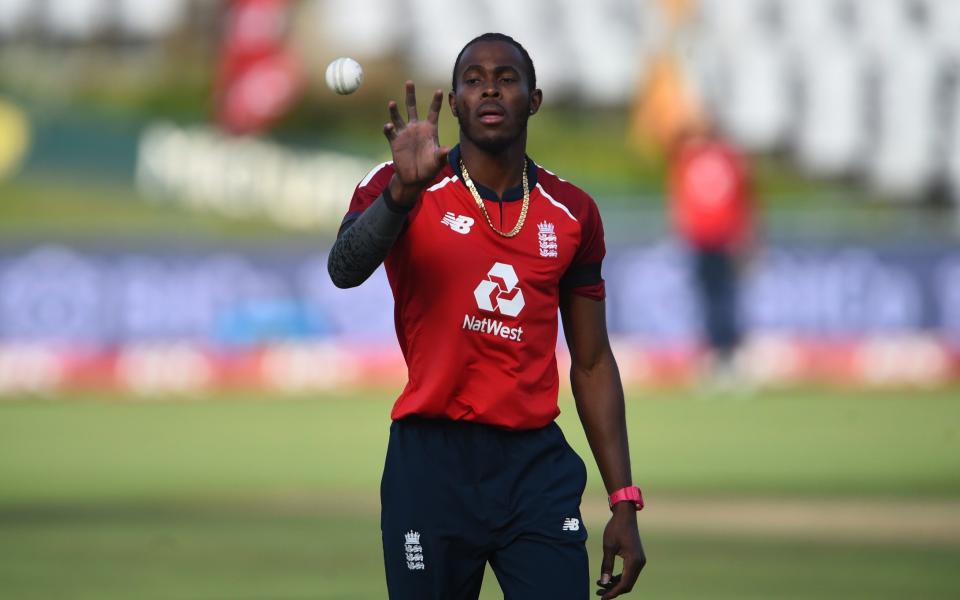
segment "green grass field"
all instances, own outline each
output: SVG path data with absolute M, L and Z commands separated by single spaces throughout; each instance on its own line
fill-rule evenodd
M 385 598 L 379 538 L 377 488 L 387 436 L 390 392 L 343 392 L 316 398 L 220 397 L 139 402 L 121 398 L 7 399 L 0 401 L 0 598 L 186 599 Z M 709 398 L 683 392 L 632 392 L 628 407 L 635 475 L 648 494 L 649 506 L 640 517 L 649 563 L 632 598 L 956 598 L 960 591 L 960 392 L 952 391 L 890 393 L 795 391 Z M 599 565 L 599 540 L 604 522 L 603 491 L 593 470 L 584 508 L 594 573 Z M 562 401 L 561 424 L 572 444 L 591 462 L 569 398 Z M 502 597 L 488 572 L 483 599 Z

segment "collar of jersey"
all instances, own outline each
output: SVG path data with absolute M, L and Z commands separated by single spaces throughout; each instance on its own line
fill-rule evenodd
M 459 143 L 448 154 L 448 162 L 453 172 L 461 182 L 465 184 L 459 165 L 461 152 Z M 532 192 L 537 183 L 537 166 L 527 155 L 528 184 Z M 505 203 L 523 199 L 523 194 L 522 185 L 506 190 L 502 199 Z M 486 200 L 497 201 L 501 201 L 494 191 L 475 181 L 474 182 L 477 190 L 481 197 Z

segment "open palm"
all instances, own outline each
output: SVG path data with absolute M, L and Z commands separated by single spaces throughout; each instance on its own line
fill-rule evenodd
M 413 191 L 414 198 L 433 180 L 444 165 L 449 148 L 440 146 L 438 136 L 438 119 L 443 97 L 442 90 L 435 91 L 426 120 L 419 120 L 416 102 L 415 87 L 412 81 L 407 81 L 405 85 L 406 96 L 407 122 L 402 120 L 396 101 L 389 102 L 390 122 L 384 125 L 384 133 L 390 144 L 395 172 L 405 190 Z

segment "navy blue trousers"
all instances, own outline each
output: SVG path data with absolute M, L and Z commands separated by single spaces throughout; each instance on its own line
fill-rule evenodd
M 720 250 L 695 249 L 695 280 L 703 315 L 706 337 L 710 348 L 721 355 L 730 355 L 736 348 L 741 338 L 738 318 L 738 276 L 736 262 L 729 252 Z
M 490 564 L 507 600 L 582 600 L 589 597 L 589 571 L 585 543 L 587 536 L 579 508 L 586 481 L 585 464 L 569 446 L 556 423 L 536 430 L 518 432 L 469 422 L 408 418 L 393 422 L 381 486 L 383 548 L 389 597 L 393 600 L 473 600 L 478 597 L 486 563 Z

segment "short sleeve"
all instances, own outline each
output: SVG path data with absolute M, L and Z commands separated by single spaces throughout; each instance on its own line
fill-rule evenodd
M 357 219 L 381 194 L 388 184 L 394 172 L 393 163 L 388 161 L 380 164 L 375 167 L 360 181 L 355 189 L 347 211 L 340 225 L 339 232 L 341 232 Z
M 605 247 L 603 226 L 599 211 L 594 201 L 587 197 L 576 212 L 577 219 L 581 226 L 581 240 L 573 259 L 560 282 L 560 288 L 598 301 L 605 299 L 605 286 L 601 272 L 602 262 L 605 256 Z

